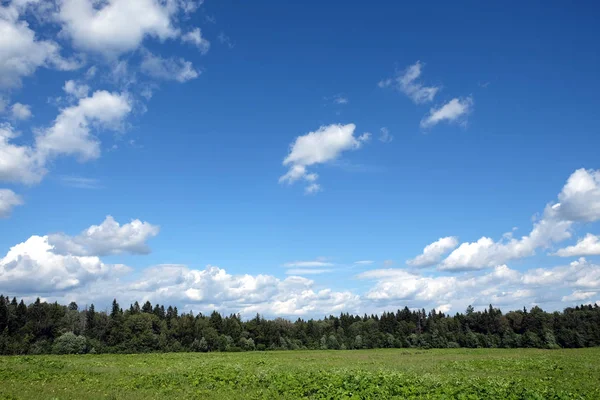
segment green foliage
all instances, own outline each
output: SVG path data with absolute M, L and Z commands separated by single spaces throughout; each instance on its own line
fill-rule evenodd
M 76 335 L 72 332 L 67 332 L 62 335 L 56 339 L 52 348 L 52 352 L 55 354 L 81 354 L 85 353 L 87 345 L 87 341 L 85 337 Z
M 222 315 L 215 310 L 208 315 L 179 312 L 175 306 L 153 305 L 148 300 L 141 306 L 137 301 L 123 310 L 115 298 L 108 312 L 97 312 L 93 304 L 82 310 L 75 302 L 66 306 L 37 300 L 28 306 L 23 301 L 0 296 L 0 355 L 43 354 L 72 351 L 58 340 L 65 331 L 87 340 L 87 347 L 97 353 L 214 352 L 317 349 L 328 350 L 391 348 L 524 348 L 558 349 L 600 346 L 600 307 L 587 305 L 566 309 L 562 312 L 547 313 L 538 307 L 504 313 L 490 305 L 481 312 L 469 307 L 464 314 L 458 313 L 452 316 L 436 311 L 402 309 L 377 315 L 353 315 L 345 313 L 320 319 L 290 321 L 282 318 L 268 320 L 260 316 L 244 321 L 238 314 Z

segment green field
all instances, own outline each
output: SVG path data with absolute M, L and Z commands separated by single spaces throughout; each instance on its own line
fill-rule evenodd
M 243 353 L 183 353 L 128 355 L 21 356 L 0 357 L 0 399 L 218 399 L 306 398 L 323 399 L 351 398 L 356 399 L 403 398 L 462 399 L 600 399 L 600 348 L 565 350 L 505 349 L 388 350 L 255 352 Z

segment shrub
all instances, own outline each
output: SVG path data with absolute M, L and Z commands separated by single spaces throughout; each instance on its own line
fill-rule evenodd
M 87 341 L 85 337 L 76 335 L 72 332 L 67 332 L 56 339 L 52 348 L 53 353 L 58 354 L 81 354 L 85 353 L 87 345 Z

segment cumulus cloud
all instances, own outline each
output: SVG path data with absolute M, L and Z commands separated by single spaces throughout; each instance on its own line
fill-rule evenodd
M 56 42 L 49 40 L 39 40 L 27 22 L 19 20 L 20 14 L 25 10 L 13 2 L 6 6 L 0 6 L 0 88 L 13 88 L 21 86 L 23 77 L 31 76 L 39 67 L 48 67 L 63 70 L 71 70 L 80 67 L 80 63 L 65 59 L 60 54 L 60 47 Z
M 569 246 L 558 250 L 554 255 L 562 257 L 583 256 L 600 255 L 600 237 L 592 234 L 587 234 L 585 237 L 579 240 L 576 245 Z
M 23 201 L 21 197 L 11 190 L 7 189 L 0 189 L 0 218 L 5 218 L 9 216 L 13 208 L 23 204 Z
M 11 248 L 4 258 L 0 259 L 0 291 L 22 295 L 48 293 L 58 293 L 78 288 L 90 284 L 99 279 L 108 277 L 114 274 L 130 271 L 127 267 L 120 265 L 113 266 L 102 263 L 98 257 L 79 257 L 71 255 L 59 255 L 54 253 L 47 236 L 32 236 L 26 241 Z
M 215 308 L 223 312 L 238 312 L 245 316 L 250 316 L 258 313 L 276 316 L 295 316 L 312 315 L 316 313 L 336 313 L 342 310 L 356 310 L 360 301 L 359 296 L 346 292 L 335 292 L 329 289 L 314 290 L 314 281 L 298 276 L 290 276 L 283 280 L 267 275 L 231 275 L 221 268 L 209 265 L 203 270 L 192 269 L 179 265 L 168 265 L 154 267 L 146 270 L 141 278 L 128 286 L 128 290 L 135 296 L 168 303 L 184 303 L 186 307 L 208 311 Z
M 574 221 L 592 222 L 600 219 L 600 170 L 587 170 L 582 168 L 577 170 L 570 176 L 558 197 L 559 202 L 557 206 L 559 212 L 562 218 Z
M 584 297 L 591 297 L 600 290 L 600 266 L 589 262 L 583 258 L 568 265 L 551 268 L 541 268 L 520 272 L 503 265 L 496 266 L 489 272 L 483 274 L 467 273 L 460 276 L 429 276 L 397 268 L 379 269 L 363 272 L 357 278 L 376 282 L 363 297 L 364 302 L 372 301 L 380 308 L 403 304 L 416 305 L 420 307 L 438 307 L 443 304 L 456 309 L 464 309 L 469 303 L 481 307 L 492 304 L 514 309 L 541 303 L 551 304 L 554 309 L 560 308 L 564 302 L 571 302 Z
M 32 116 L 31 107 L 27 105 L 20 103 L 15 103 L 11 106 L 11 110 L 10 110 L 12 118 L 18 120 L 24 120 L 28 119 Z
M 182 58 L 173 58 L 165 59 L 159 56 L 154 55 L 147 51 L 141 64 L 141 70 L 146 74 L 157 79 L 170 80 L 174 80 L 180 82 L 185 82 L 189 80 L 197 78 L 199 76 L 199 72 L 194 69 L 191 62 L 187 61 Z
M 466 116 L 472 112 L 474 104 L 472 97 L 467 97 L 465 98 L 455 98 L 438 108 L 431 108 L 428 115 L 422 119 L 420 124 L 421 128 L 430 128 L 441 122 L 447 122 L 451 123 L 456 122 L 466 122 Z
M 380 81 L 377 85 L 382 88 L 393 86 L 398 90 L 408 96 L 415 104 L 421 104 L 432 101 L 436 94 L 440 89 L 440 87 L 432 86 L 425 86 L 417 80 L 421 76 L 423 65 L 419 60 L 417 62 L 396 75 L 395 77 Z
M 28 146 L 23 146 L 12 144 L 11 141 L 20 136 L 9 123 L 0 123 L 0 181 L 16 182 L 28 184 L 36 183 L 40 181 L 46 172 L 42 162 L 36 154 L 35 150 Z
M 459 242 L 457 237 L 449 236 L 441 238 L 434 242 L 428 245 L 423 249 L 423 253 L 412 259 L 406 260 L 408 265 L 416 267 L 428 267 L 437 264 L 447 252 L 457 247 Z
M 580 169 L 572 174 L 558 196 L 560 203 L 552 203 L 547 205 L 541 218 L 534 224 L 533 228 L 529 234 L 518 239 L 513 238 L 510 234 L 498 241 L 484 236 L 474 242 L 463 243 L 441 262 L 440 269 L 456 271 L 491 267 L 502 264 L 512 260 L 530 256 L 535 254 L 536 249 L 548 247 L 571 237 L 574 223 L 581 221 L 590 222 L 600 219 L 600 205 L 599 172 Z
M 339 124 L 333 124 L 326 126 L 321 126 L 318 130 L 296 138 L 290 147 L 290 152 L 283 162 L 283 166 L 289 166 L 288 172 L 279 178 L 279 183 L 292 183 L 298 180 L 303 179 L 311 183 L 308 186 L 307 191 L 317 191 L 321 187 L 314 181 L 318 178 L 316 174 L 307 172 L 307 167 L 313 165 L 326 163 L 336 159 L 345 151 L 358 149 L 370 137 L 362 135 L 358 138 L 354 136 L 356 126 L 352 124 L 343 125 Z
M 562 297 L 562 301 L 565 302 L 579 302 L 588 300 L 592 297 L 598 294 L 594 291 L 583 291 L 577 290 L 572 293 L 572 294 L 565 296 Z
M 95 91 L 92 96 L 80 99 L 77 105 L 71 106 L 62 110 L 51 127 L 42 131 L 36 138 L 36 149 L 40 157 L 44 159 L 59 155 L 76 155 L 83 161 L 100 157 L 100 142 L 91 134 L 91 127 L 110 129 L 119 129 L 124 119 L 132 110 L 131 99 L 124 93 L 113 93 L 103 90 Z
M 181 38 L 183 42 L 191 43 L 197 47 L 201 54 L 206 54 L 210 48 L 210 42 L 202 36 L 200 28 L 195 28 L 195 29 L 185 34 Z
M 146 242 L 159 233 L 159 227 L 136 219 L 126 224 L 121 225 L 111 216 L 107 216 L 105 220 L 99 225 L 93 225 L 88 228 L 76 236 L 70 236 L 63 233 L 52 234 L 48 236 L 47 242 L 53 247 L 53 251 L 58 254 L 80 256 L 99 256 L 123 254 L 127 253 L 134 254 L 146 254 L 151 252 Z
M 83 50 L 98 53 L 111 58 L 138 48 L 146 37 L 154 37 L 162 41 L 179 36 L 179 31 L 173 24 L 173 19 L 179 9 L 179 3 L 175 1 L 137 0 L 109 0 L 101 3 L 91 0 L 63 0 L 59 8 L 58 17 L 62 24 L 62 34 L 72 40 L 74 46 Z

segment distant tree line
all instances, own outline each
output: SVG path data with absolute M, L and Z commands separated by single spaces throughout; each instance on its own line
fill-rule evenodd
M 429 311 L 404 309 L 379 315 L 353 315 L 345 313 L 320 319 L 298 319 L 294 322 L 281 318 L 268 320 L 260 316 L 245 321 L 235 314 L 224 316 L 215 311 L 208 315 L 178 312 L 177 307 L 134 303 L 124 311 L 114 299 L 110 312 L 100 312 L 92 305 L 81 311 L 74 301 L 67 306 L 37 300 L 28 306 L 23 302 L 0 295 L 0 355 L 25 354 L 132 353 L 193 351 L 197 352 L 316 349 L 424 348 L 515 348 L 519 347 L 542 348 L 570 348 L 600 346 L 600 308 L 596 305 L 582 305 L 559 312 L 548 313 L 537 307 L 504 313 L 492 306 L 480 312 L 469 306 L 465 312 L 451 316 L 435 310 Z

